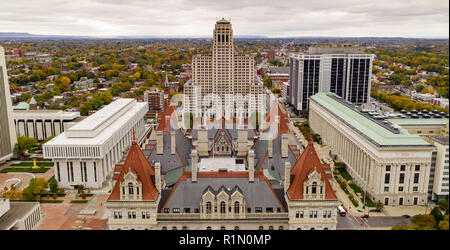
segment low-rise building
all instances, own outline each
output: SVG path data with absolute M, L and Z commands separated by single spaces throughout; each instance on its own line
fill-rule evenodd
M 19 201 L 10 202 L 9 199 L 0 198 L 0 230 L 35 230 L 39 225 L 41 221 L 40 206 L 40 202 L 17 202 Z
M 319 93 L 310 97 L 309 123 L 313 131 L 320 134 L 323 142 L 330 147 L 330 153 L 338 155 L 340 161 L 344 162 L 355 183 L 363 188 L 374 202 L 381 202 L 385 205 L 424 205 L 427 201 L 431 162 L 431 156 L 434 146 L 416 134 L 412 134 L 407 131 L 384 120 L 375 119 L 360 110 L 354 105 L 331 93 Z
M 92 188 L 97 189 L 110 184 L 109 180 L 115 164 L 121 161 L 123 154 L 131 144 L 133 128 L 135 130 L 139 140 L 145 135 L 146 131 L 144 124 L 144 116 L 148 109 L 147 102 L 137 102 L 133 99 L 118 99 L 66 130 L 62 133 L 43 145 L 43 156 L 48 159 L 52 159 L 55 164 L 55 177 L 60 187 L 67 188 L 73 188 L 78 185 L 83 185 L 87 188 Z

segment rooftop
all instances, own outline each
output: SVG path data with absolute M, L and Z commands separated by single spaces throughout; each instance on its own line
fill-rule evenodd
M 232 171 L 230 172 L 242 171 L 246 171 L 244 163 L 237 163 L 237 159 L 233 158 L 228 158 L 220 157 L 214 158 L 210 157 L 212 158 L 204 158 L 200 159 L 199 166 L 199 172 L 217 172 L 221 170 Z
M 0 217 L 0 230 L 9 230 L 19 221 L 23 219 L 26 214 L 27 214 L 37 206 L 39 206 L 39 202 L 21 202 L 13 201 L 11 202 L 10 203 L 10 208 L 4 215 Z
M 346 124 L 378 147 L 386 147 L 417 146 L 433 146 L 417 135 L 411 134 L 404 129 L 400 129 L 390 128 L 381 124 L 373 119 L 366 116 L 344 104 L 344 101 L 331 93 L 319 93 L 310 97 L 310 100 L 320 105 Z

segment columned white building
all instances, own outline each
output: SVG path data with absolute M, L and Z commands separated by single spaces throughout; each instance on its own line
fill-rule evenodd
M 76 119 L 80 117 L 80 112 L 67 112 L 59 110 L 13 110 L 13 117 L 17 136 L 23 136 L 36 138 L 38 140 L 43 140 L 51 136 L 56 136 L 58 135 L 77 123 L 78 119 Z
M 133 99 L 118 99 L 98 111 L 70 128 L 42 146 L 44 158 L 51 158 L 55 163 L 55 177 L 58 182 L 59 186 L 66 188 L 74 188 L 75 185 L 83 185 L 88 188 L 98 189 L 107 184 L 113 170 L 115 164 L 121 161 L 124 153 L 129 147 L 132 141 L 134 128 L 136 137 L 140 139 L 145 134 L 144 121 L 144 117 L 149 108 L 147 102 L 137 102 Z
M 344 162 L 355 183 L 367 191 L 370 198 L 376 202 L 380 201 L 386 205 L 424 205 L 427 200 L 431 160 L 431 156 L 434 146 L 426 141 L 418 135 L 410 134 L 407 130 L 396 127 L 389 123 L 379 122 L 366 116 L 359 112 L 351 105 L 331 93 L 318 93 L 310 98 L 310 107 L 309 120 L 311 128 L 315 133 L 319 133 L 324 143 L 330 146 L 331 153 L 338 155 L 340 161 Z

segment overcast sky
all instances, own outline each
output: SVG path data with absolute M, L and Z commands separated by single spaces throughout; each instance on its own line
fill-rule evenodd
M 389 36 L 439 38 L 449 38 L 449 0 L 443 0 L 279 0 L 273 1 L 263 0 L 110 0 L 0 0 L 0 32 L 27 32 L 35 34 L 62 35 L 117 36 L 211 36 L 215 21 L 222 17 L 231 18 L 235 35 L 258 35 L 272 37 L 305 36 L 370 36 L 376 37 Z

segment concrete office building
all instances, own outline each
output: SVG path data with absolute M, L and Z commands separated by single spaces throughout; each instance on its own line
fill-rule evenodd
M 309 47 L 309 54 L 291 54 L 290 59 L 290 85 L 289 102 L 298 110 L 309 109 L 308 102 L 309 97 L 319 92 L 332 92 L 342 97 L 346 100 L 350 102 L 359 104 L 368 102 L 370 93 L 370 82 L 372 71 L 372 62 L 374 58 L 374 54 L 365 54 L 363 48 L 343 46 L 335 46 L 329 47 Z
M 40 202 L 20 202 L 16 201 L 14 202 L 10 202 L 9 199 L 0 198 L 0 230 L 34 230 L 38 227 L 41 222 L 40 206 Z
M 13 116 L 16 134 L 19 136 L 23 136 L 36 138 L 38 140 L 43 140 L 51 136 L 56 136 L 63 132 L 83 119 L 85 117 L 80 117 L 80 112 L 69 112 L 58 110 L 13 110 Z
M 434 201 L 438 201 L 443 199 L 448 200 L 449 198 L 449 136 L 427 136 L 423 138 L 435 146 L 435 150 L 432 152 L 430 177 L 429 184 L 429 198 Z
M 338 160 L 344 162 L 355 183 L 367 191 L 369 198 L 376 202 L 380 201 L 386 205 L 422 205 L 427 202 L 432 152 L 436 148 L 418 135 L 411 134 L 406 130 L 383 120 L 374 119 L 354 106 L 332 93 L 319 93 L 310 97 L 309 121 L 312 130 L 320 134 L 324 143 L 330 146 L 330 153 L 338 155 Z
M 17 139 L 14 127 L 14 124 L 12 114 L 12 106 L 10 94 L 10 90 L 7 73 L 5 57 L 4 52 L 4 48 L 0 46 L 0 118 L 0 128 L 0 163 L 10 159 L 14 156 L 13 155 L 14 149 L 17 143 Z
M 75 185 L 83 185 L 88 188 L 101 188 L 106 184 L 110 184 L 108 181 L 115 164 L 119 162 L 130 145 L 132 140 L 132 131 L 135 130 L 137 138 L 142 139 L 146 131 L 144 125 L 144 116 L 148 109 L 148 104 L 145 102 L 137 102 L 133 99 L 118 99 L 93 114 L 43 145 L 43 157 L 51 159 L 55 162 L 55 177 L 60 187 L 69 188 L 74 188 Z

